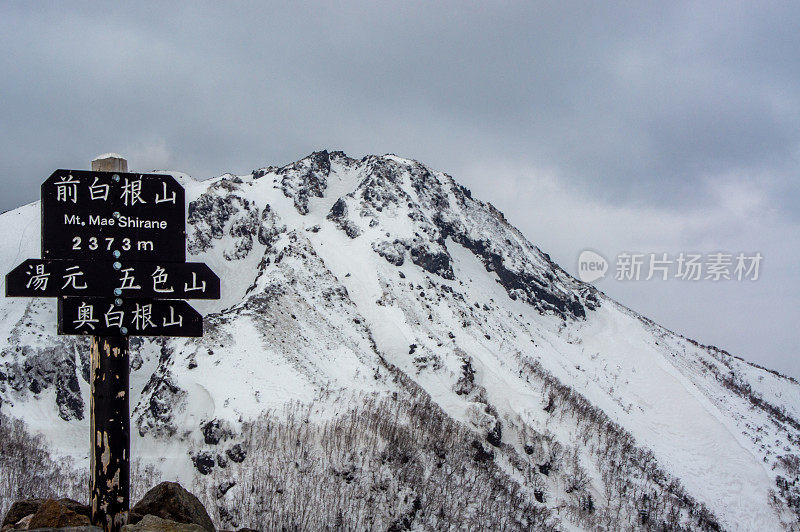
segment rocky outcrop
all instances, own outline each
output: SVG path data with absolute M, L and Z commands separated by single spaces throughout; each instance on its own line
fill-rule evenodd
M 309 210 L 308 205 L 309 197 L 323 197 L 327 184 L 327 179 L 331 170 L 331 157 L 338 155 L 337 152 L 330 153 L 324 150 L 313 153 L 309 156 L 297 162 L 279 169 L 277 173 L 281 176 L 281 187 L 285 196 L 294 200 L 295 207 L 300 214 L 308 214 Z
M 34 341 L 45 332 L 36 321 L 36 316 L 46 308 L 42 301 L 32 301 L 19 321 L 14 327 L 10 338 L 14 343 L 0 353 L 0 394 L 10 394 L 23 397 L 29 394 L 36 396 L 48 389 L 54 389 L 59 417 L 66 421 L 83 419 L 85 406 L 80 391 L 78 378 L 79 370 L 85 381 L 88 376 L 88 366 L 81 361 L 82 368 L 77 368 L 75 353 L 89 350 L 83 348 L 84 339 L 78 338 L 58 337 L 55 346 L 41 346 Z
M 334 204 L 328 214 L 327 219 L 333 222 L 352 239 L 357 238 L 362 233 L 358 226 L 351 221 L 348 217 L 348 207 L 344 198 L 339 198 Z
M 214 457 L 211 453 L 205 452 L 201 452 L 191 457 L 192 462 L 195 467 L 200 474 L 205 475 L 209 474 L 213 469 L 216 464 Z
M 231 438 L 234 434 L 227 421 L 218 419 L 214 419 L 201 424 L 201 430 L 206 444 L 215 445 L 227 439 Z
M 260 212 L 257 206 L 240 194 L 241 178 L 222 178 L 196 200 L 189 202 L 187 224 L 187 251 L 191 254 L 197 254 L 209 250 L 216 240 L 228 239 L 223 254 L 225 260 L 234 261 L 245 258 L 252 249 L 258 231 Z
M 239 212 L 239 208 L 227 197 L 221 197 L 215 194 L 204 193 L 197 200 L 189 202 L 187 224 L 195 229 L 187 240 L 187 248 L 189 253 L 194 254 L 205 251 L 211 247 L 214 239 L 222 239 L 224 235 L 225 225 L 232 216 Z
M 259 225 L 257 238 L 259 243 L 268 247 L 272 245 L 280 234 L 287 231 L 286 225 L 281 223 L 279 217 L 268 203 L 262 211 L 261 218 L 261 222 Z
M 175 407 L 186 400 L 187 392 L 178 386 L 168 369 L 163 369 L 163 373 L 154 373 L 143 390 L 143 394 L 149 394 L 149 400 L 146 406 L 138 405 L 134 410 L 134 421 L 141 437 L 148 433 L 153 435 L 170 437 L 174 435 L 177 429 L 175 422 Z

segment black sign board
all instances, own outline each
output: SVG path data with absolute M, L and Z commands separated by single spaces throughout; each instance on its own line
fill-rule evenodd
M 72 170 L 57 170 L 41 185 L 42 241 L 42 259 L 84 259 L 114 261 L 117 257 L 130 261 L 152 261 L 185 262 L 185 190 L 173 177 L 168 175 L 103 172 Z
M 185 301 L 173 300 L 161 300 L 100 298 L 68 297 L 58 299 L 58 334 L 65 335 L 120 336 L 161 336 L 200 337 L 203 333 L 203 317 Z
M 203 263 L 139 262 L 117 261 L 113 262 L 95 261 L 28 259 L 6 275 L 6 297 L 58 297 L 69 296 L 92 297 L 120 297 L 174 299 L 220 299 L 220 279 Z

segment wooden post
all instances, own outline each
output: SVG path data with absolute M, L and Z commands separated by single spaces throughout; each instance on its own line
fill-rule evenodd
M 92 438 L 90 491 L 91 523 L 102 528 L 107 532 L 119 532 L 127 522 L 130 502 L 130 434 L 128 337 L 100 337 L 92 336 L 91 343 L 91 431 Z
M 90 408 L 91 440 L 90 467 L 91 471 L 90 488 L 91 523 L 102 528 L 106 532 L 119 532 L 128 520 L 130 500 L 130 419 L 129 396 L 129 343 L 127 337 L 100 337 L 92 336 L 91 342 L 90 365 L 91 401 Z M 92 160 L 92 171 L 110 171 L 127 172 L 127 161 L 113 153 Z
M 92 171 L 103 172 L 128 172 L 127 160 L 117 154 L 109 153 L 96 157 L 91 163 L 91 167 Z

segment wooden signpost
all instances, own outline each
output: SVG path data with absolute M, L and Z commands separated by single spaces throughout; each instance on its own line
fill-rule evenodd
M 126 160 L 117 156 L 105 156 L 92 161 L 92 171 L 56 170 L 41 186 L 41 218 L 42 222 L 41 259 L 28 259 L 6 275 L 6 297 L 58 297 L 58 334 L 90 335 L 91 433 L 91 477 L 90 486 L 91 522 L 109 532 L 118 532 L 127 522 L 130 503 L 130 425 L 128 337 L 133 336 L 165 336 L 198 337 L 203 335 L 203 317 L 182 299 L 220 299 L 220 280 L 204 263 L 185 263 L 185 190 L 169 175 L 128 173 Z

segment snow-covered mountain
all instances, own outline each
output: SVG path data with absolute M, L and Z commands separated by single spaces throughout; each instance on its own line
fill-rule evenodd
M 390 155 L 353 159 L 340 152 L 321 151 L 283 167 L 266 167 L 243 176 L 226 175 L 203 182 L 173 172 L 187 190 L 188 252 L 193 261 L 207 262 L 222 280 L 222 300 L 192 304 L 207 316 L 204 339 L 132 339 L 133 454 L 157 466 L 165 477 L 176 477 L 214 495 L 214 517 L 222 524 L 248 524 L 246 500 L 271 509 L 261 523 L 291 522 L 305 529 L 353 525 L 362 528 L 536 528 L 617 530 L 622 528 L 768 530 L 797 527 L 800 502 L 800 386 L 794 380 L 668 331 L 570 276 L 512 226 L 494 206 L 480 201 L 451 177 L 414 161 Z M 24 420 L 58 450 L 86 463 L 88 447 L 88 350 L 85 338 L 56 336 L 55 300 L 0 299 L 0 397 L 3 413 Z M 0 264 L 5 273 L 26 258 L 39 256 L 39 202 L 0 215 Z M 318 516 L 297 502 L 316 489 L 326 500 Z

